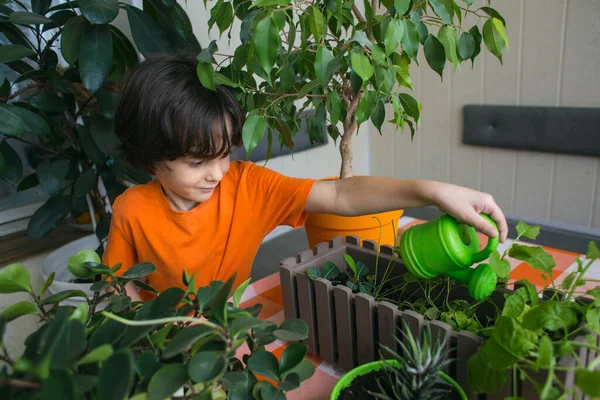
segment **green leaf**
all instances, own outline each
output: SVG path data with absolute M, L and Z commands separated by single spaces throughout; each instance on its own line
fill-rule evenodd
M 290 4 L 291 0 L 257 0 L 252 3 L 249 8 L 260 7 L 271 7 L 276 5 L 281 6 L 285 6 L 289 4 Z
M 572 304 L 563 303 L 558 301 L 550 300 L 530 309 L 523 317 L 523 327 L 534 331 L 540 329 L 545 329 L 551 331 L 556 331 L 565 329 L 569 329 L 576 325 L 578 321 L 577 312 Z
M 286 379 L 291 375 L 294 374 L 298 375 L 300 382 L 304 381 L 310 378 L 314 374 L 315 370 L 315 366 L 310 360 L 304 359 L 298 364 L 284 373 L 282 373 L 282 377 Z
M 439 74 L 441 79 L 443 80 L 443 71 L 445 64 L 446 59 L 445 50 L 443 44 L 433 35 L 429 35 L 425 42 L 424 49 L 426 59 L 429 65 L 433 70 Z
M 24 12 L 18 11 L 20 12 L 14 12 L 9 15 L 9 21 L 16 24 L 29 25 L 40 25 L 54 22 L 50 19 L 45 17 L 39 14 L 31 12 Z
M 588 325 L 589 329 L 590 329 L 594 332 L 600 335 L 600 309 L 596 308 L 592 308 L 594 309 L 588 309 L 586 313 L 586 318 Z
M 235 290 L 233 296 L 233 303 L 235 307 L 239 307 L 242 297 L 245 291 L 249 285 L 251 281 L 252 278 L 248 278 L 248 279 L 238 286 Z
M 470 58 L 473 54 L 475 49 L 475 41 L 472 35 L 467 32 L 463 32 L 460 37 L 458 43 L 457 50 L 458 48 L 458 55 L 461 60 L 466 60 Z
M 255 27 L 253 40 L 255 51 L 255 55 L 263 70 L 269 75 L 277 59 L 280 43 L 279 30 L 274 20 L 269 15 L 258 22 Z
M 99 346 L 93 349 L 88 353 L 86 354 L 77 362 L 77 366 L 93 363 L 103 362 L 110 357 L 113 353 L 113 349 L 111 345 L 107 344 Z
M 470 58 L 472 62 L 473 66 L 474 64 L 474 59 L 480 54 L 482 38 L 481 34 L 477 25 L 474 25 L 469 31 L 475 42 L 475 47 L 472 55 Z
M 278 389 L 284 392 L 294 390 L 300 387 L 300 379 L 297 373 L 290 373 L 285 376 L 284 380 L 278 383 Z
M 297 97 L 299 98 L 303 97 L 314 89 L 320 85 L 320 83 L 318 79 L 313 79 L 315 80 L 310 81 L 303 85 L 301 89 L 298 92 Z
M 490 16 L 490 17 L 495 18 L 501 21 L 504 27 L 505 25 L 506 27 L 506 22 L 504 18 L 494 9 L 486 6 L 487 7 L 481 7 L 480 9 Z
M 314 65 L 315 71 L 317 78 L 323 86 L 327 86 L 333 75 L 328 74 L 328 65 L 334 58 L 330 50 L 323 46 L 318 48 L 316 55 Z
M 337 265 L 330 261 L 327 261 L 324 266 L 323 269 L 324 278 L 330 280 L 335 278 L 339 276 L 341 273 Z
M 314 37 L 316 42 L 320 43 L 325 34 L 325 30 L 324 17 L 319 8 L 314 6 L 310 6 L 306 12 L 308 16 L 308 19 L 310 30 Z
M 494 250 L 491 254 L 489 258 L 488 262 L 490 266 L 494 272 L 498 277 L 504 278 L 508 276 L 511 270 L 510 264 L 506 259 L 501 259 L 498 251 Z
M 420 109 L 419 104 L 411 95 L 404 93 L 399 93 L 398 97 L 404 111 L 418 123 L 420 119 Z
M 32 292 L 28 270 L 21 264 L 11 264 L 0 271 L 0 293 L 4 294 L 20 292 Z
M 23 59 L 23 58 L 35 56 L 37 54 L 31 49 L 20 45 L 12 44 L 0 46 L 0 63 L 7 63 Z
M 540 340 L 538 351 L 538 355 L 536 365 L 540 368 L 548 369 L 554 364 L 553 347 L 552 342 L 548 336 L 543 335 Z
M 94 94 L 102 87 L 112 68 L 113 50 L 112 38 L 109 25 L 93 25 L 86 28 L 81 41 L 81 45 L 79 55 L 79 71 L 82 82 L 89 91 Z
M 411 0 L 395 0 L 393 1 L 394 7 L 395 9 L 398 14 L 402 16 L 403 15 L 408 11 L 411 4 Z
M 586 292 L 586 293 L 594 298 L 594 307 L 596 307 L 600 306 L 600 286 L 598 286 Z
M 210 28 L 216 23 L 219 29 L 220 34 L 222 35 L 224 31 L 228 29 L 233 21 L 233 10 L 231 2 L 220 2 L 212 8 L 210 12 L 211 16 L 208 23 Z
M 540 227 L 538 226 L 531 226 L 526 223 L 522 221 L 519 221 L 516 227 L 517 232 L 518 236 L 523 236 L 530 239 L 535 240 L 540 232 Z
M 249 154 L 257 147 L 261 140 L 264 135 L 266 127 L 266 122 L 263 116 L 251 113 L 244 123 L 242 130 L 242 138 L 247 154 Z
M 68 109 L 68 105 L 62 99 L 55 95 L 49 92 L 39 92 L 27 98 L 27 103 L 38 110 L 43 111 L 49 113 L 60 113 L 65 111 Z
M 96 172 L 92 169 L 87 169 L 79 176 L 75 182 L 73 191 L 73 195 L 77 197 L 81 197 L 87 195 L 90 191 L 94 189 L 96 184 Z
M 307 276 L 312 280 L 314 281 L 315 280 L 322 277 L 322 274 L 320 269 L 315 267 L 311 267 L 306 270 L 306 272 Z
M 64 300 L 68 298 L 79 297 L 86 298 L 84 299 L 89 299 L 87 294 L 81 290 L 65 290 L 67 291 L 62 291 L 54 294 L 45 298 L 40 301 L 40 305 L 53 304 L 57 304 Z
M 271 353 L 267 351 L 261 350 L 253 353 L 248 361 L 247 365 L 250 370 L 254 373 L 270 379 L 278 381 L 280 379 L 279 368 L 279 364 L 276 357 Z
M 211 90 L 216 91 L 215 84 L 214 79 L 215 81 L 215 73 L 214 68 L 212 64 L 199 63 L 197 66 L 197 75 L 199 80 L 204 87 Z
M 155 53 L 172 52 L 174 49 L 168 35 L 156 19 L 152 18 L 149 14 L 135 7 L 124 4 L 127 14 L 133 38 L 137 47 L 144 57 L 148 57 Z
M 214 351 L 200 351 L 190 361 L 188 367 L 188 374 L 193 381 L 200 383 L 208 383 L 221 376 L 225 373 L 227 365 L 227 360 L 221 353 Z
M 188 381 L 188 374 L 186 366 L 183 364 L 168 364 L 159 369 L 152 377 L 148 386 L 148 400 L 163 400 L 170 397 L 172 395 Z
M 295 72 L 293 68 L 290 64 L 286 62 L 279 70 L 279 75 L 282 87 L 283 90 L 288 91 L 292 88 L 295 78 Z
M 79 17 L 72 18 L 67 22 L 63 28 L 63 32 L 61 36 L 61 52 L 66 61 L 71 65 L 75 65 L 76 61 L 78 60 L 81 46 L 81 42 L 87 25 L 83 16 L 77 16 Z
M 167 359 L 171 358 L 182 352 L 187 348 L 197 341 L 214 333 L 214 331 L 209 326 L 200 324 L 201 325 L 194 325 L 180 330 L 170 341 L 165 347 L 162 353 L 162 358 Z
M 279 367 L 279 372 L 281 376 L 301 363 L 308 351 L 308 346 L 304 344 L 297 343 L 293 343 L 286 347 L 286 348 L 282 354 Z
M 328 96 L 326 102 L 326 107 L 329 113 L 330 117 L 330 123 L 335 126 L 339 121 L 343 104 L 341 98 L 337 92 L 338 91 L 331 91 Z
M 184 294 L 184 291 L 178 287 L 170 287 L 165 290 L 157 297 L 153 303 L 150 308 L 149 315 L 150 318 L 160 318 L 166 316 L 169 312 L 173 311 L 179 306 Z
M 0 173 L 0 179 L 1 179 L 15 186 L 21 180 L 23 172 L 23 163 L 20 157 L 16 151 L 11 147 L 5 139 L 0 145 L 0 154 L 4 162 L 4 166 Z
M 85 350 L 87 345 L 84 324 L 80 321 L 76 319 L 69 319 L 66 323 L 60 333 L 53 349 L 51 357 L 51 364 L 52 368 L 61 369 L 67 369 L 72 367 L 80 356 Z
M 401 41 L 402 49 L 410 58 L 418 62 L 418 52 L 420 43 L 419 40 L 419 33 L 414 23 L 407 19 L 403 19 L 404 29 L 404 34 Z
M 593 241 L 590 241 L 588 245 L 588 249 L 586 257 L 589 259 L 596 259 L 600 258 L 600 251 L 596 245 Z
M 0 312 L 0 316 L 5 317 L 7 322 L 9 322 L 21 316 L 25 315 L 34 314 L 38 314 L 37 310 L 34 304 L 27 301 L 22 301 L 24 302 L 19 302 L 11 305 L 6 308 Z M 0 283 L 1 286 L 1 280 Z
M 215 320 L 219 324 L 223 326 L 228 326 L 228 318 L 227 301 L 230 297 L 233 286 L 235 279 L 235 273 L 218 291 L 215 296 L 212 302 L 210 310 L 211 312 L 211 319 Z
M 444 24 L 453 24 L 453 19 L 454 11 L 451 4 L 452 0 L 429 0 L 429 3 L 435 14 L 441 19 Z
M 367 56 L 363 54 L 359 53 L 351 53 L 351 62 L 352 70 L 363 80 L 363 85 L 373 76 L 374 70 L 373 66 L 371 62 Z
M 61 192 L 62 182 L 65 178 L 68 172 L 70 162 L 67 160 L 58 160 L 51 164 L 46 160 L 41 162 L 36 171 L 37 179 L 47 193 L 51 196 L 58 196 Z
M 134 360 L 133 355 L 130 349 L 121 349 L 115 352 L 103 363 L 99 376 L 99 381 L 97 389 L 97 399 L 122 399 L 127 396 L 133 383 L 134 373 Z
M 231 323 L 231 332 L 234 337 L 236 337 L 241 333 L 245 332 L 249 330 L 264 326 L 265 322 L 257 318 L 244 316 L 241 316 L 234 319 Z
M 132 279 L 138 279 L 146 276 L 156 271 L 156 267 L 151 263 L 147 262 L 144 262 L 133 266 L 130 268 L 123 274 L 123 278 Z
M 479 393 L 495 392 L 502 388 L 508 380 L 508 370 L 495 370 L 491 368 L 482 356 L 480 351 L 468 360 L 468 377 L 469 387 L 472 392 Z
M 357 275 L 357 269 L 356 264 L 353 258 L 348 254 L 344 254 L 344 258 L 349 267 L 353 273 L 353 277 Z
M 71 204 L 69 196 L 64 195 L 49 198 L 34 214 L 33 214 L 28 224 L 27 231 L 29 240 L 38 240 L 44 237 L 58 225 L 71 211 Z
M 356 121 L 360 124 L 365 121 L 370 117 L 374 110 L 376 106 L 377 98 L 377 92 L 373 91 L 368 91 L 360 100 L 356 112 Z
M 305 339 L 308 335 L 308 328 L 307 324 L 303 321 L 298 319 L 291 319 L 285 321 L 280 325 L 278 329 L 273 332 L 274 336 L 280 340 L 289 341 L 297 341 Z
M 53 400 L 57 399 L 66 400 L 76 400 L 80 398 L 77 391 L 73 375 L 64 370 L 52 370 L 49 375 L 40 392 L 40 400 Z
M 456 28 L 453 26 L 443 26 L 438 33 L 438 38 L 444 47 L 446 59 L 454 65 L 458 67 L 459 63 L 456 50 L 458 42 L 458 36 Z
M 591 371 L 587 370 L 577 369 L 575 373 L 576 375 L 576 385 L 586 394 L 595 398 L 600 397 L 600 386 L 598 383 L 600 380 L 600 370 Z
M 398 19 L 394 18 L 390 22 L 387 29 L 384 40 L 385 52 L 388 56 L 397 49 L 401 42 L 402 38 L 404 34 L 404 26 L 402 22 Z
M 483 40 L 485 44 L 489 51 L 499 59 L 502 64 L 502 57 L 503 53 L 506 43 L 504 38 L 506 37 L 503 27 L 499 31 L 499 26 L 502 26 L 501 22 L 497 19 L 490 19 L 483 25 Z
M 532 267 L 545 273 L 550 274 L 555 266 L 556 265 L 552 256 L 545 251 L 541 246 L 530 246 L 515 244 L 513 244 L 510 249 L 508 255 L 513 258 L 526 262 Z
M 141 379 L 144 383 L 148 384 L 153 376 L 161 367 L 160 361 L 157 355 L 153 351 L 146 350 L 139 355 L 136 360 L 136 370 Z
M 89 22 L 93 24 L 106 24 L 114 20 L 117 16 L 119 12 L 119 4 L 118 0 L 80 0 L 80 9 L 82 13 Z
M 525 329 L 514 319 L 504 316 L 500 316 L 497 320 L 495 327 L 494 325 L 493 337 L 498 343 L 502 347 L 516 357 L 521 358 L 536 346 L 537 340 L 537 335 L 530 330 Z M 526 328 L 525 323 L 523 326 Z

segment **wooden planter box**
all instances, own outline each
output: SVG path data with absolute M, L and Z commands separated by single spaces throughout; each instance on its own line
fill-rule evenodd
M 313 267 L 322 268 L 327 261 L 333 262 L 343 271 L 346 266 L 343 254 L 348 254 L 356 261 L 361 261 L 371 269 L 379 257 L 379 272 L 381 276 L 394 253 L 391 246 L 381 246 L 378 252 L 374 241 L 360 241 L 357 237 L 349 236 L 345 239 L 336 236 L 330 243 L 319 243 L 314 250 L 306 250 L 281 262 L 280 272 L 285 318 L 300 318 L 309 325 L 309 337 L 303 342 L 309 346 L 309 351 L 325 361 L 347 371 L 359 365 L 379 359 L 379 343 L 400 352 L 394 337 L 404 320 L 416 337 L 424 325 L 429 323 L 434 341 L 443 334 L 451 351 L 450 356 L 454 361 L 444 370 L 465 389 L 470 399 L 503 399 L 508 396 L 520 396 L 527 399 L 538 397 L 534 386 L 528 382 L 517 382 L 517 393 L 513 393 L 513 384 L 511 380 L 497 393 L 477 396 L 468 391 L 467 365 L 469 358 L 477 352 L 482 340 L 479 336 L 466 331 L 455 332 L 450 325 L 440 321 L 428 321 L 420 314 L 410 310 L 402 311 L 392 303 L 375 301 L 373 297 L 363 294 L 355 294 L 348 288 L 342 285 L 333 286 L 330 281 L 320 278 L 313 281 L 305 274 L 306 269 Z M 502 289 L 494 292 L 490 298 L 499 307 L 503 307 L 505 293 L 511 294 L 510 290 Z M 460 298 L 471 301 L 466 289 L 458 288 L 451 291 L 450 300 Z M 483 304 L 478 311 L 478 318 L 485 318 L 485 314 L 492 316 L 495 308 L 492 304 Z M 598 354 L 582 349 L 578 358 L 587 363 L 596 358 Z M 574 373 L 563 373 L 561 379 L 567 387 L 572 386 L 575 378 Z M 394 277 L 403 274 L 408 270 L 399 259 L 394 268 Z M 575 365 L 575 359 L 564 356 L 559 362 L 560 366 Z M 414 295 L 419 296 L 418 284 Z M 538 376 L 539 382 L 543 382 L 543 376 Z

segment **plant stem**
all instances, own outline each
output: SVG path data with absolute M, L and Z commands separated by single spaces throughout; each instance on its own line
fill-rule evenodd
M 0 385 L 4 385 L 5 384 L 11 386 L 19 387 L 24 388 L 28 388 L 39 389 L 41 386 L 41 384 L 36 382 L 31 382 L 23 380 L 17 379 L 0 379 Z
M 44 83 L 34 83 L 36 84 L 31 84 L 20 90 L 16 92 L 11 95 L 3 97 L 0 97 L 0 102 L 7 102 L 30 90 L 34 88 L 42 88 L 46 86 L 46 84 Z
M 103 311 L 101 314 L 107 318 L 112 319 L 125 325 L 130 326 L 146 326 L 157 325 L 174 322 L 194 322 L 200 325 L 205 325 L 210 327 L 218 331 L 223 334 L 227 333 L 222 327 L 216 324 L 210 322 L 204 319 L 195 318 L 191 317 L 169 317 L 156 319 L 144 320 L 136 321 L 138 320 L 129 320 L 116 315 L 111 313 L 107 311 Z

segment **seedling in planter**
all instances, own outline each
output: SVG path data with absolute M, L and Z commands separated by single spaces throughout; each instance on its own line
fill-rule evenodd
M 341 272 L 338 266 L 329 260 L 322 269 L 314 267 L 307 269 L 306 273 L 312 281 L 318 278 L 323 278 L 329 280 L 335 285 L 341 284 L 346 286 L 356 293 L 358 292 L 373 295 L 375 288 L 375 276 L 369 274 L 369 271 L 365 264 L 359 261 L 356 263 L 350 255 L 346 254 L 344 256 L 350 272 Z

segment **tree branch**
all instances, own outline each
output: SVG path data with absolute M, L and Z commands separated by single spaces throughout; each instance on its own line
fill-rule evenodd
M 352 7 L 353 12 L 358 20 L 361 22 L 366 22 L 365 18 L 362 15 L 360 11 L 356 5 L 357 4 L 353 4 L 353 9 Z
M 18 387 L 27 388 L 39 389 L 41 386 L 41 384 L 36 382 L 31 382 L 23 380 L 17 379 L 0 379 L 0 385 L 2 385 L 6 384 L 10 386 L 14 386 Z
M 24 88 L 16 92 L 11 95 L 4 97 L 0 97 L 0 102 L 7 102 L 30 90 L 34 88 L 41 88 L 45 87 L 46 83 L 36 83 L 27 86 Z

